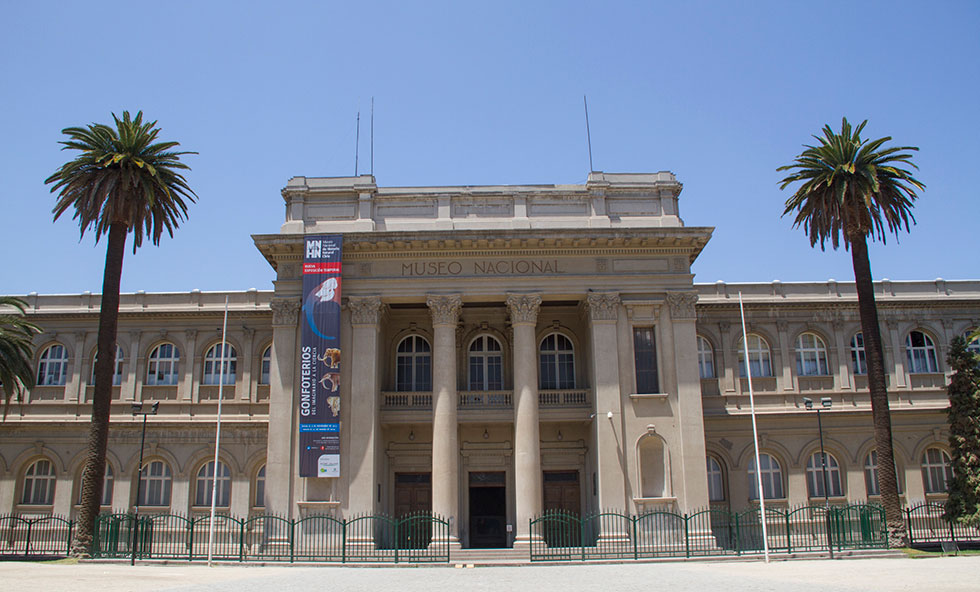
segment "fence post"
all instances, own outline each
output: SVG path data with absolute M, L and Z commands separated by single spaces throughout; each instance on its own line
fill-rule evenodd
M 907 529 L 910 547 L 914 542 L 913 529 L 912 525 L 911 508 L 907 507 L 906 506 Z M 886 522 L 885 534 L 886 533 L 885 541 L 886 549 L 888 545 L 887 528 L 887 524 Z
M 239 561 L 242 562 L 244 558 L 245 530 L 245 520 L 240 522 L 239 553 Z
M 686 558 L 690 558 L 690 544 L 689 521 L 688 513 L 684 512 L 683 516 L 685 528 L 685 552 Z
M 189 519 L 191 520 L 188 524 L 190 534 L 189 534 L 188 557 L 188 561 L 191 561 L 193 558 L 193 553 L 194 531 L 194 523 L 193 519 Z
M 734 513 L 734 519 L 735 545 L 736 555 L 741 555 L 741 539 L 739 529 L 739 513 Z
M 396 565 L 399 561 L 399 551 L 401 546 L 401 542 L 399 537 L 401 521 L 396 519 L 394 522 L 394 545 L 395 549 L 394 558 L 394 562 Z
M 30 555 L 30 547 L 32 532 L 34 521 L 33 519 L 26 520 L 28 526 L 25 547 L 25 556 Z
M 290 563 L 294 563 L 295 553 L 295 519 L 289 518 L 288 520 L 289 526 L 290 532 L 289 530 Z
M 345 517 L 342 522 L 342 563 L 346 563 L 347 552 L 347 520 Z
M 790 513 L 787 508 L 787 512 L 785 514 L 786 539 L 787 549 L 787 553 L 792 553 L 791 534 L 791 528 Z
M 632 528 L 633 548 L 634 560 L 638 560 L 638 543 L 637 528 L 638 516 L 631 516 L 630 520 Z
M 68 520 L 68 532 L 66 550 L 66 555 L 70 554 L 71 544 L 73 532 L 74 522 L 73 520 Z M 95 539 L 98 540 L 98 526 L 96 528 L 96 535 Z M 96 524 L 98 525 L 98 521 L 97 519 Z
M 579 540 L 581 555 L 581 560 L 585 562 L 586 556 L 586 547 L 585 542 L 586 534 L 584 526 L 585 524 L 584 516 L 580 518 L 576 518 L 571 514 L 566 514 L 570 517 L 578 522 Z M 603 531 L 603 526 L 602 522 L 603 518 L 603 513 L 600 509 L 599 517 L 599 533 L 600 538 Z

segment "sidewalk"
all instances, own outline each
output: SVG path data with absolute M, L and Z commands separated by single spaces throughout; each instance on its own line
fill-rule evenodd
M 270 590 L 280 592 L 397 590 L 401 592 L 474 592 L 493 591 L 565 592 L 581 590 L 601 590 L 607 592 L 649 592 L 654 589 L 675 592 L 748 592 L 775 591 L 812 592 L 834 590 L 853 592 L 929 591 L 972 592 L 978 589 L 980 556 L 915 559 L 893 558 L 775 561 L 767 565 L 761 561 L 672 562 L 639 564 L 488 567 L 470 569 L 439 566 L 362 567 L 344 566 L 300 567 L 223 564 L 210 568 L 202 564 L 142 565 L 79 563 L 0 562 L 0 580 L 4 591 L 26 591 L 69 590 L 73 592 L 173 591 L 199 591 L 254 592 Z

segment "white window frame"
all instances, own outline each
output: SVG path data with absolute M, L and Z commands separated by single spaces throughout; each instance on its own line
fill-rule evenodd
M 223 385 L 234 385 L 236 381 L 237 359 L 237 352 L 234 346 L 230 342 L 225 342 L 224 347 L 224 360 L 221 359 L 221 342 L 211 345 L 205 354 L 203 372 L 201 380 L 201 385 L 215 386 L 219 385 L 219 379 L 223 381 Z M 218 369 L 220 365 L 224 375 L 224 379 L 220 379 Z
M 168 463 L 158 458 L 145 462 L 143 470 L 140 472 L 139 497 L 136 504 L 140 507 L 170 507 L 173 482 L 171 469 Z
M 751 333 L 748 336 L 748 347 L 749 363 L 753 378 L 769 377 L 773 377 L 771 349 L 767 340 L 759 334 Z M 744 359 L 745 349 L 742 338 L 738 338 L 737 357 L 740 377 L 745 377 L 745 363 Z
M 271 349 L 272 345 L 270 343 L 263 351 L 260 361 L 260 370 L 259 385 L 269 385 L 271 380 Z
M 544 390 L 563 390 L 576 388 L 575 352 L 573 343 L 565 334 L 556 331 L 548 334 L 541 341 L 539 345 L 539 389 Z M 551 369 L 553 379 L 546 384 L 545 368 Z M 551 344 L 549 349 L 545 349 L 550 339 Z
M 909 373 L 936 373 L 939 371 L 935 345 L 931 337 L 923 331 L 917 329 L 909 332 L 906 338 L 906 350 Z M 921 337 L 921 344 L 915 344 L 916 339 L 912 337 L 917 335 Z
M 727 499 L 725 488 L 725 476 L 721 461 L 711 455 L 706 455 L 706 464 L 708 484 L 709 502 L 721 502 Z
M 395 383 L 396 391 L 403 392 L 427 392 L 432 390 L 432 348 L 430 343 L 423 335 L 413 334 L 405 337 L 399 342 L 396 348 L 395 365 Z M 404 381 L 401 373 L 403 368 L 409 375 Z M 429 375 L 426 380 L 425 372 Z
M 872 449 L 865 458 L 864 471 L 867 496 L 880 496 L 880 490 L 878 482 L 878 462 L 876 449 Z M 901 472 L 896 461 L 896 479 L 898 494 L 903 494 L 903 483 L 901 477 Z
M 67 348 L 63 345 L 59 343 L 54 343 L 46 347 L 39 358 L 38 366 L 37 383 L 38 386 L 64 386 L 67 381 L 69 359 Z
M 763 491 L 765 495 L 765 499 L 785 499 L 785 493 L 781 465 L 775 457 L 767 453 L 759 453 L 761 467 L 761 471 Z M 758 500 L 758 481 L 755 475 L 755 458 L 751 457 L 748 467 L 749 487 L 749 500 Z
M 260 508 L 265 508 L 265 493 L 266 471 L 266 464 L 264 464 L 256 471 L 254 483 L 253 507 Z
M 468 379 L 469 391 L 494 391 L 503 389 L 503 349 L 501 344 L 494 336 L 487 334 L 483 334 L 476 337 L 470 344 L 467 357 Z M 474 376 L 474 368 L 479 368 L 482 376 L 478 377 Z M 491 379 L 491 370 L 494 370 L 496 380 Z M 490 343 L 496 344 L 497 349 L 490 349 Z
M 812 332 L 803 332 L 796 339 L 796 363 L 798 376 L 826 376 L 830 375 L 826 343 L 820 336 Z
M 704 336 L 696 335 L 699 376 L 702 379 L 711 379 L 716 377 L 715 373 L 713 357 L 713 349 L 710 342 Z
M 123 373 L 124 353 L 122 348 L 117 343 L 116 348 L 116 356 L 114 362 L 114 367 L 112 381 L 112 386 L 120 386 L 122 382 Z M 92 362 L 91 383 L 93 386 L 95 382 L 95 370 L 98 358 L 98 350 L 96 349 L 93 354 Z
M 808 459 L 805 470 L 807 479 L 807 489 L 809 498 L 824 498 L 823 468 L 821 462 L 821 455 L 820 451 L 815 451 Z M 832 453 L 825 452 L 826 462 L 827 482 L 829 490 L 829 497 L 843 497 L 844 493 L 839 463 Z
M 851 360 L 851 368 L 854 375 L 867 375 L 868 370 L 866 353 L 863 336 L 863 332 L 859 331 L 853 335 L 849 345 Z
M 951 456 L 943 449 L 933 446 L 923 452 L 921 463 L 921 469 L 925 494 L 943 494 L 947 493 L 949 483 L 952 478 Z
M 211 505 L 212 486 L 215 478 L 215 462 L 211 460 L 202 465 L 197 472 L 195 487 L 195 501 L 194 506 L 202 507 Z M 216 507 L 223 508 L 230 508 L 231 492 L 231 474 L 227 464 L 219 460 L 217 467 L 217 483 L 214 487 L 216 498 Z
M 180 353 L 178 348 L 174 343 L 166 342 L 157 345 L 152 349 L 148 357 L 146 385 L 151 386 L 173 386 L 178 384 L 179 376 Z
M 21 505 L 44 506 L 49 506 L 53 504 L 57 482 L 57 477 L 54 463 L 49 458 L 44 457 L 35 459 L 24 472 L 20 501 Z

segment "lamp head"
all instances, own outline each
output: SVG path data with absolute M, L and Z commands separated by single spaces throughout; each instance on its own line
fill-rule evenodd
M 143 406 L 143 402 L 132 402 L 131 405 L 131 412 L 133 416 L 134 416 L 138 415 L 141 411 Z
M 803 401 L 804 405 L 807 410 L 811 410 L 813 407 L 813 400 L 807 397 L 803 397 Z
M 150 414 L 155 415 L 157 414 L 159 406 L 159 401 L 157 401 L 152 404 Z
M 821 399 L 821 403 L 822 407 L 826 408 L 830 408 L 832 405 L 832 399 L 829 397 L 824 397 L 822 398 Z

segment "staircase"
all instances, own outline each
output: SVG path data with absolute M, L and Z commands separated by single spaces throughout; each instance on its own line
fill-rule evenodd
M 450 564 L 469 566 L 486 566 L 491 565 L 495 566 L 508 565 L 525 565 L 530 563 L 530 557 L 529 548 L 521 549 L 502 548 L 498 549 L 453 549 L 450 554 Z

